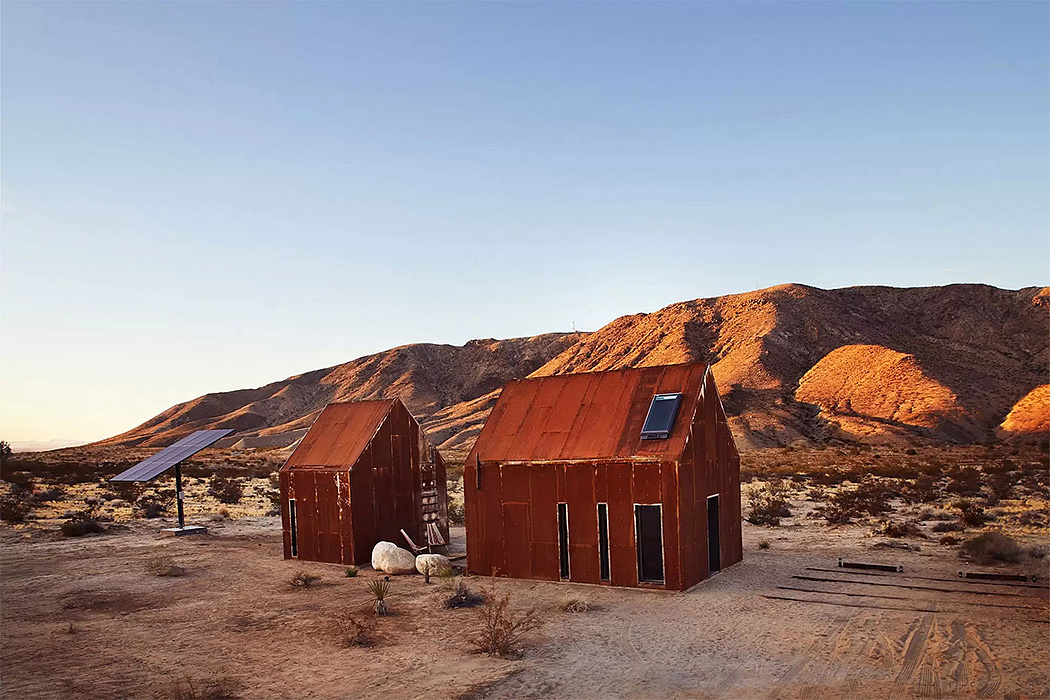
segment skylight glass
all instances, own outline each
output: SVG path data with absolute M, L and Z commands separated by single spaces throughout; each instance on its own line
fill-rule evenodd
M 664 394 L 656 394 L 653 398 L 640 436 L 644 440 L 668 438 L 672 429 L 682 397 L 682 393 L 668 393 Z

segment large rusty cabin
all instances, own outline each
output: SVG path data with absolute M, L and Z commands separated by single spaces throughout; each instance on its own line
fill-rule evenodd
M 685 590 L 742 558 L 739 458 L 710 369 L 694 364 L 551 376 L 510 382 L 503 390 L 464 466 L 468 569 L 476 574 L 612 585 Z
M 445 543 L 448 539 L 446 479 L 445 463 L 400 399 L 332 403 L 325 407 L 279 473 L 284 557 L 347 564 L 368 563 L 374 545 L 382 540 L 403 544 L 401 528 L 419 545 L 427 543 L 428 530 L 438 532 Z

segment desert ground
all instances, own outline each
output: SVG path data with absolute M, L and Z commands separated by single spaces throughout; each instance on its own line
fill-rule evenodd
M 208 535 L 175 538 L 159 533 L 171 518 L 134 519 L 131 507 L 113 506 L 106 533 L 64 538 L 55 527 L 68 503 L 47 501 L 29 523 L 0 527 L 0 655 L 4 698 L 345 698 L 398 697 L 541 698 L 861 698 L 1050 697 L 1050 610 L 1048 606 L 1046 501 L 1031 478 L 990 511 L 993 521 L 949 533 L 961 539 L 992 530 L 1010 534 L 1029 554 L 1012 563 L 982 564 L 960 557 L 958 545 L 941 543 L 938 525 L 956 517 L 949 497 L 920 504 L 893 497 L 890 518 L 916 525 L 906 537 L 884 537 L 884 517 L 859 516 L 836 526 L 817 516 L 836 486 L 797 479 L 781 483 L 790 513 L 777 527 L 744 524 L 744 560 L 684 593 L 464 576 L 466 585 L 491 597 L 509 595 L 512 610 L 535 609 L 543 625 L 528 635 L 521 656 L 501 659 L 476 653 L 470 644 L 480 626 L 478 609 L 445 609 L 449 579 L 425 584 L 422 575 L 391 577 L 390 617 L 378 618 L 374 647 L 344 647 L 335 619 L 346 610 L 363 619 L 370 617 L 368 582 L 380 576 L 365 565 L 356 577 L 347 577 L 345 567 L 281 559 L 279 518 L 264 515 L 266 479 L 249 480 L 242 503 L 225 507 L 207 497 L 202 483 L 191 484 L 191 521 L 209 525 Z M 745 505 L 793 461 L 833 460 L 859 469 L 872 452 L 815 455 L 777 451 L 746 459 Z M 960 570 L 1035 574 L 1036 583 L 959 580 Z M 836 567 L 839 559 L 900 565 L 904 572 L 862 571 Z M 64 500 L 88 499 L 102 484 L 68 486 Z M 159 576 L 150 563 L 165 559 L 184 569 L 184 576 Z M 1027 455 L 996 454 L 1024 475 Z M 289 583 L 300 570 L 321 577 L 307 588 Z M 900 455 L 901 463 L 944 460 L 944 455 Z M 463 528 L 454 528 L 452 550 L 463 551 Z M 960 453 L 962 461 L 978 461 L 981 451 Z M 1043 468 L 1043 451 L 1026 463 Z

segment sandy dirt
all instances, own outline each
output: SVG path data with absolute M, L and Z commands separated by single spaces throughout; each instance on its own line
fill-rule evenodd
M 209 535 L 178 538 L 160 536 L 158 521 L 131 521 L 103 535 L 68 540 L 36 530 L 3 528 L 0 577 L 2 692 L 4 698 L 174 698 L 174 685 L 228 677 L 238 683 L 243 698 L 574 697 L 716 698 L 1043 697 L 1050 695 L 1050 621 L 1045 588 L 959 582 L 958 570 L 969 569 L 950 549 L 923 541 L 918 552 L 876 547 L 880 540 L 858 525 L 830 528 L 796 517 L 796 525 L 772 529 L 745 525 L 745 560 L 683 594 L 571 584 L 467 578 L 473 588 L 510 593 L 517 607 L 536 607 L 545 621 L 520 659 L 504 660 L 473 654 L 467 642 L 478 626 L 475 610 L 444 610 L 442 583 L 425 585 L 421 576 L 394 577 L 390 603 L 397 615 L 379 620 L 379 645 L 369 649 L 340 646 L 333 616 L 344 609 L 365 610 L 370 599 L 365 586 L 376 574 L 366 567 L 356 578 L 346 578 L 343 567 L 281 560 L 277 518 L 251 517 L 211 524 Z M 904 574 L 861 575 L 836 568 L 838 557 L 904 565 Z M 158 577 L 147 572 L 146 561 L 167 554 L 188 571 L 182 577 Z M 287 581 L 300 569 L 323 577 L 310 589 L 294 590 Z M 593 610 L 571 614 L 560 607 L 570 597 L 586 601 Z M 453 545 L 462 551 L 461 528 Z

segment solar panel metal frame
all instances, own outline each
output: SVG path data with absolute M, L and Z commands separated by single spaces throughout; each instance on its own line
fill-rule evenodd
M 177 464 L 209 446 L 220 439 L 234 432 L 233 428 L 196 431 L 157 453 L 110 479 L 109 482 L 137 482 L 150 481 Z
M 664 439 L 669 437 L 674 425 L 682 398 L 682 392 L 664 393 L 654 395 L 642 429 L 641 440 Z M 659 426 L 650 424 L 655 418 L 654 413 L 658 402 L 673 401 L 670 413 L 667 417 Z

